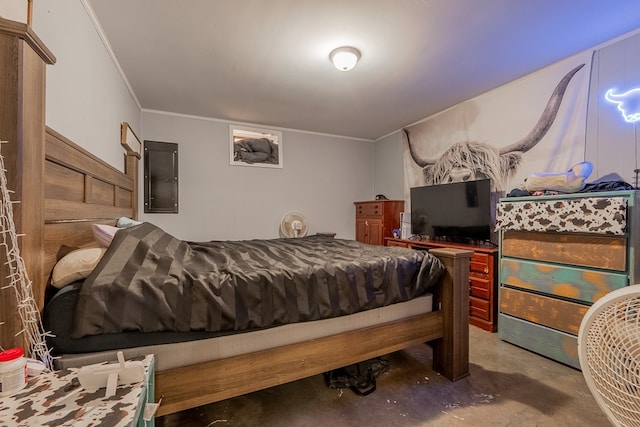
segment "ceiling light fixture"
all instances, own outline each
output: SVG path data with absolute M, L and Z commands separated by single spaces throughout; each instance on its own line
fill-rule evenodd
M 343 71 L 348 71 L 355 67 L 356 64 L 360 57 L 360 51 L 352 47 L 344 46 L 335 49 L 330 53 L 329 57 L 337 69 Z

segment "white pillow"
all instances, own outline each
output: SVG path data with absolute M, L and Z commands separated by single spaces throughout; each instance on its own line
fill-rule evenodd
M 59 260 L 54 267 L 52 274 L 52 280 L 51 285 L 59 289 L 75 281 L 86 278 L 93 270 L 107 250 L 103 247 L 97 247 L 95 248 L 87 248 L 75 250 L 69 253 Z
M 117 222 L 117 224 L 116 224 L 118 228 L 126 228 L 142 224 L 142 222 L 126 217 L 120 217 Z
M 95 239 L 97 243 L 104 247 L 108 247 L 113 239 L 116 232 L 120 229 L 117 227 L 100 224 L 92 224 L 92 231 Z

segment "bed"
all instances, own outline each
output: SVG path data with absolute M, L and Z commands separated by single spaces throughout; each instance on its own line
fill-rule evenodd
M 443 249 L 432 251 L 446 269 L 431 290 L 428 303 L 413 303 L 414 307 L 388 317 L 379 309 L 371 310 L 374 314 L 344 330 L 343 325 L 308 334 L 304 328 L 290 333 L 291 324 L 269 328 L 265 331 L 278 336 L 295 337 L 276 346 L 246 347 L 253 339 L 241 338 L 245 344 L 229 346 L 236 348 L 235 352 L 223 354 L 212 360 L 193 359 L 186 362 L 164 361 L 159 355 L 155 381 L 156 395 L 165 397 L 156 415 L 160 416 L 292 381 L 412 346 L 428 343 L 433 347 L 433 369 L 453 381 L 468 376 L 468 279 L 470 251 Z M 52 270 L 57 261 L 72 250 L 96 245 L 92 229 L 93 224 L 114 225 L 118 217 L 136 217 L 137 208 L 138 154 L 131 152 L 125 154 L 125 173 L 120 172 L 53 130 L 46 127 L 44 149 L 42 166 L 41 175 L 44 183 L 41 200 L 24 207 L 43 221 L 22 224 L 25 233 L 35 236 L 30 242 L 27 266 L 33 281 L 34 295 L 39 307 L 43 307 Z M 192 348 L 193 342 L 173 343 L 170 351 L 195 355 L 201 352 Z M 75 358 L 75 363 L 87 363 L 93 356 L 105 361 L 114 352 L 98 352 L 82 356 L 90 359 Z M 162 351 L 161 345 L 128 350 L 125 355 L 133 355 L 135 351 L 148 352 Z M 233 336 L 225 335 L 219 339 L 233 340 Z M 316 322 L 304 322 L 303 327 Z
M 118 217 L 135 217 L 138 210 L 138 154 L 129 150 L 124 156 L 125 173 L 119 171 L 45 125 L 45 89 L 47 64 L 55 64 L 55 57 L 27 25 L 0 18 L 0 68 L 6 76 L 0 85 L 2 112 L 0 126 L 3 141 L 1 153 L 5 160 L 8 186 L 15 191 L 14 220 L 18 233 L 26 235 L 20 241 L 21 254 L 33 286 L 33 297 L 40 311 L 50 290 L 48 285 L 55 263 L 74 249 L 95 246 L 92 224 L 114 225 Z M 216 359 L 166 364 L 165 357 L 157 357 L 156 396 L 164 395 L 164 399 L 156 415 L 160 416 L 296 380 L 370 358 L 428 342 L 433 349 L 433 368 L 452 381 L 468 376 L 468 302 L 469 250 L 432 250 L 447 269 L 432 291 L 432 304 L 419 304 L 395 319 L 380 314 L 347 331 L 336 328 L 313 337 L 306 328 L 291 335 L 297 337 L 294 341 L 262 349 L 239 347 L 237 352 Z M 0 341 L 4 347 L 27 346 L 19 332 L 22 327 L 16 314 L 16 299 L 6 295 L 7 267 L 0 262 L 0 287 L 4 293 L 0 302 Z M 192 342 L 178 343 L 178 353 L 197 353 L 191 350 Z M 290 325 L 267 329 L 276 332 Z M 425 312 L 425 305 L 433 306 L 433 310 Z M 107 354 L 93 353 L 104 360 Z M 367 310 L 367 314 L 383 309 Z
M 94 246 L 93 224 L 112 225 L 122 216 L 135 218 L 137 210 L 138 168 L 139 154 L 130 151 L 125 154 L 125 174 L 115 169 L 45 125 L 45 78 L 47 64 L 55 64 L 55 57 L 27 25 L 0 18 L 0 68 L 7 75 L 0 86 L 3 115 L 0 119 L 1 138 L 8 141 L 2 148 L 9 188 L 15 191 L 14 222 L 18 232 L 25 235 L 20 241 L 21 254 L 33 285 L 33 298 L 41 311 L 50 289 L 48 285 L 55 264 L 73 249 Z M 469 251 L 443 249 L 433 251 L 447 269 L 432 291 L 431 304 L 422 304 L 420 299 L 409 309 L 410 302 L 393 305 L 401 307 L 403 314 L 394 318 L 382 313 L 383 308 L 365 311 L 366 315 L 375 314 L 349 330 L 321 327 L 321 334 L 311 335 L 307 327 L 294 333 L 275 333 L 297 337 L 293 341 L 262 349 L 248 346 L 254 339 L 243 339 L 235 352 L 213 359 L 169 364 L 164 356 L 157 358 L 156 395 L 166 396 L 156 415 L 160 416 L 314 375 L 359 361 L 428 342 L 433 349 L 433 368 L 452 381 L 468 376 L 468 299 Z M 28 346 L 18 332 L 23 328 L 16 315 L 16 299 L 6 295 L 7 267 L 0 262 L 0 287 L 4 293 L 0 301 L 0 341 L 5 347 Z M 178 344 L 178 353 L 195 353 L 192 340 Z M 99 352 L 86 355 L 107 360 L 109 355 Z M 293 325 L 283 325 L 266 331 L 278 331 Z M 153 345 L 141 350 L 156 353 Z M 232 340 L 235 334 L 215 340 Z

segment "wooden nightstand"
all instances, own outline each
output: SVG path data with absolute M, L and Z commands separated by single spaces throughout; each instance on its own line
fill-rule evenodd
M 0 401 L 0 426 L 32 426 L 49 425 L 78 427 L 82 426 L 107 425 L 111 427 L 137 426 L 144 427 L 154 426 L 154 419 L 145 423 L 143 416 L 145 404 L 154 402 L 154 355 L 148 355 L 141 359 L 137 358 L 131 360 L 142 360 L 145 367 L 145 380 L 141 383 L 118 386 L 114 397 L 105 398 L 105 388 L 90 392 L 83 390 L 75 394 L 71 388 L 72 380 L 76 378 L 78 369 L 65 369 L 50 373 L 42 374 L 29 380 L 26 388 L 11 396 L 4 396 Z

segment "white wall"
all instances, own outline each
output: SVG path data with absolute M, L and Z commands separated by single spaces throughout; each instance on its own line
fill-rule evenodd
M 309 221 L 309 234 L 320 232 L 335 232 L 339 238 L 355 238 L 355 210 L 353 202 L 357 200 L 370 200 L 373 195 L 373 143 L 283 129 L 283 169 L 237 166 L 229 165 L 229 122 L 150 111 L 145 111 L 142 118 L 144 140 L 177 143 L 179 152 L 179 214 L 141 214 L 141 219 L 158 225 L 179 238 L 187 240 L 208 240 L 270 238 L 278 237 L 280 221 L 287 211 L 301 211 Z
M 124 169 L 123 151 L 120 142 L 120 124 L 125 121 L 129 123 L 136 134 L 140 136 L 140 109 L 104 45 L 89 15 L 90 11 L 82 0 L 35 1 L 32 28 L 56 57 L 57 63 L 47 67 L 46 96 L 46 125 L 52 128 L 120 170 Z
M 140 139 L 179 143 L 179 214 L 144 214 L 140 202 L 140 219 L 154 222 L 179 238 L 194 240 L 262 238 L 278 237 L 278 228 L 283 215 L 290 210 L 303 211 L 310 223 L 310 232 L 335 232 L 340 238 L 353 238 L 355 234 L 355 210 L 353 202 L 357 200 L 370 200 L 373 196 L 373 143 L 289 130 L 283 130 L 284 169 L 229 166 L 229 123 L 213 120 L 147 111 L 143 113 L 100 36 L 100 29 L 94 26 L 91 10 L 84 0 L 58 0 L 35 3 L 33 29 L 57 58 L 57 63 L 47 68 L 46 124 L 117 168 L 123 170 L 123 151 L 120 145 L 120 123 L 126 120 Z M 143 167 L 142 162 L 140 166 L 141 196 Z
M 26 23 L 27 21 L 27 16 L 28 4 L 27 0 L 0 0 L 0 16 L 7 19 L 19 22 Z
M 385 194 L 389 199 L 405 200 L 405 211 L 409 211 L 410 207 L 410 201 L 404 197 L 404 148 L 400 130 L 382 139 L 378 140 L 374 143 L 374 164 L 376 165 L 374 171 L 374 190 L 375 194 Z
M 375 142 L 374 161 L 374 194 L 384 194 L 388 198 L 394 200 L 404 200 L 404 176 L 403 169 L 398 174 L 398 165 L 403 165 L 403 151 L 398 149 L 398 147 L 402 148 L 402 140 L 400 132 L 396 132 Z

